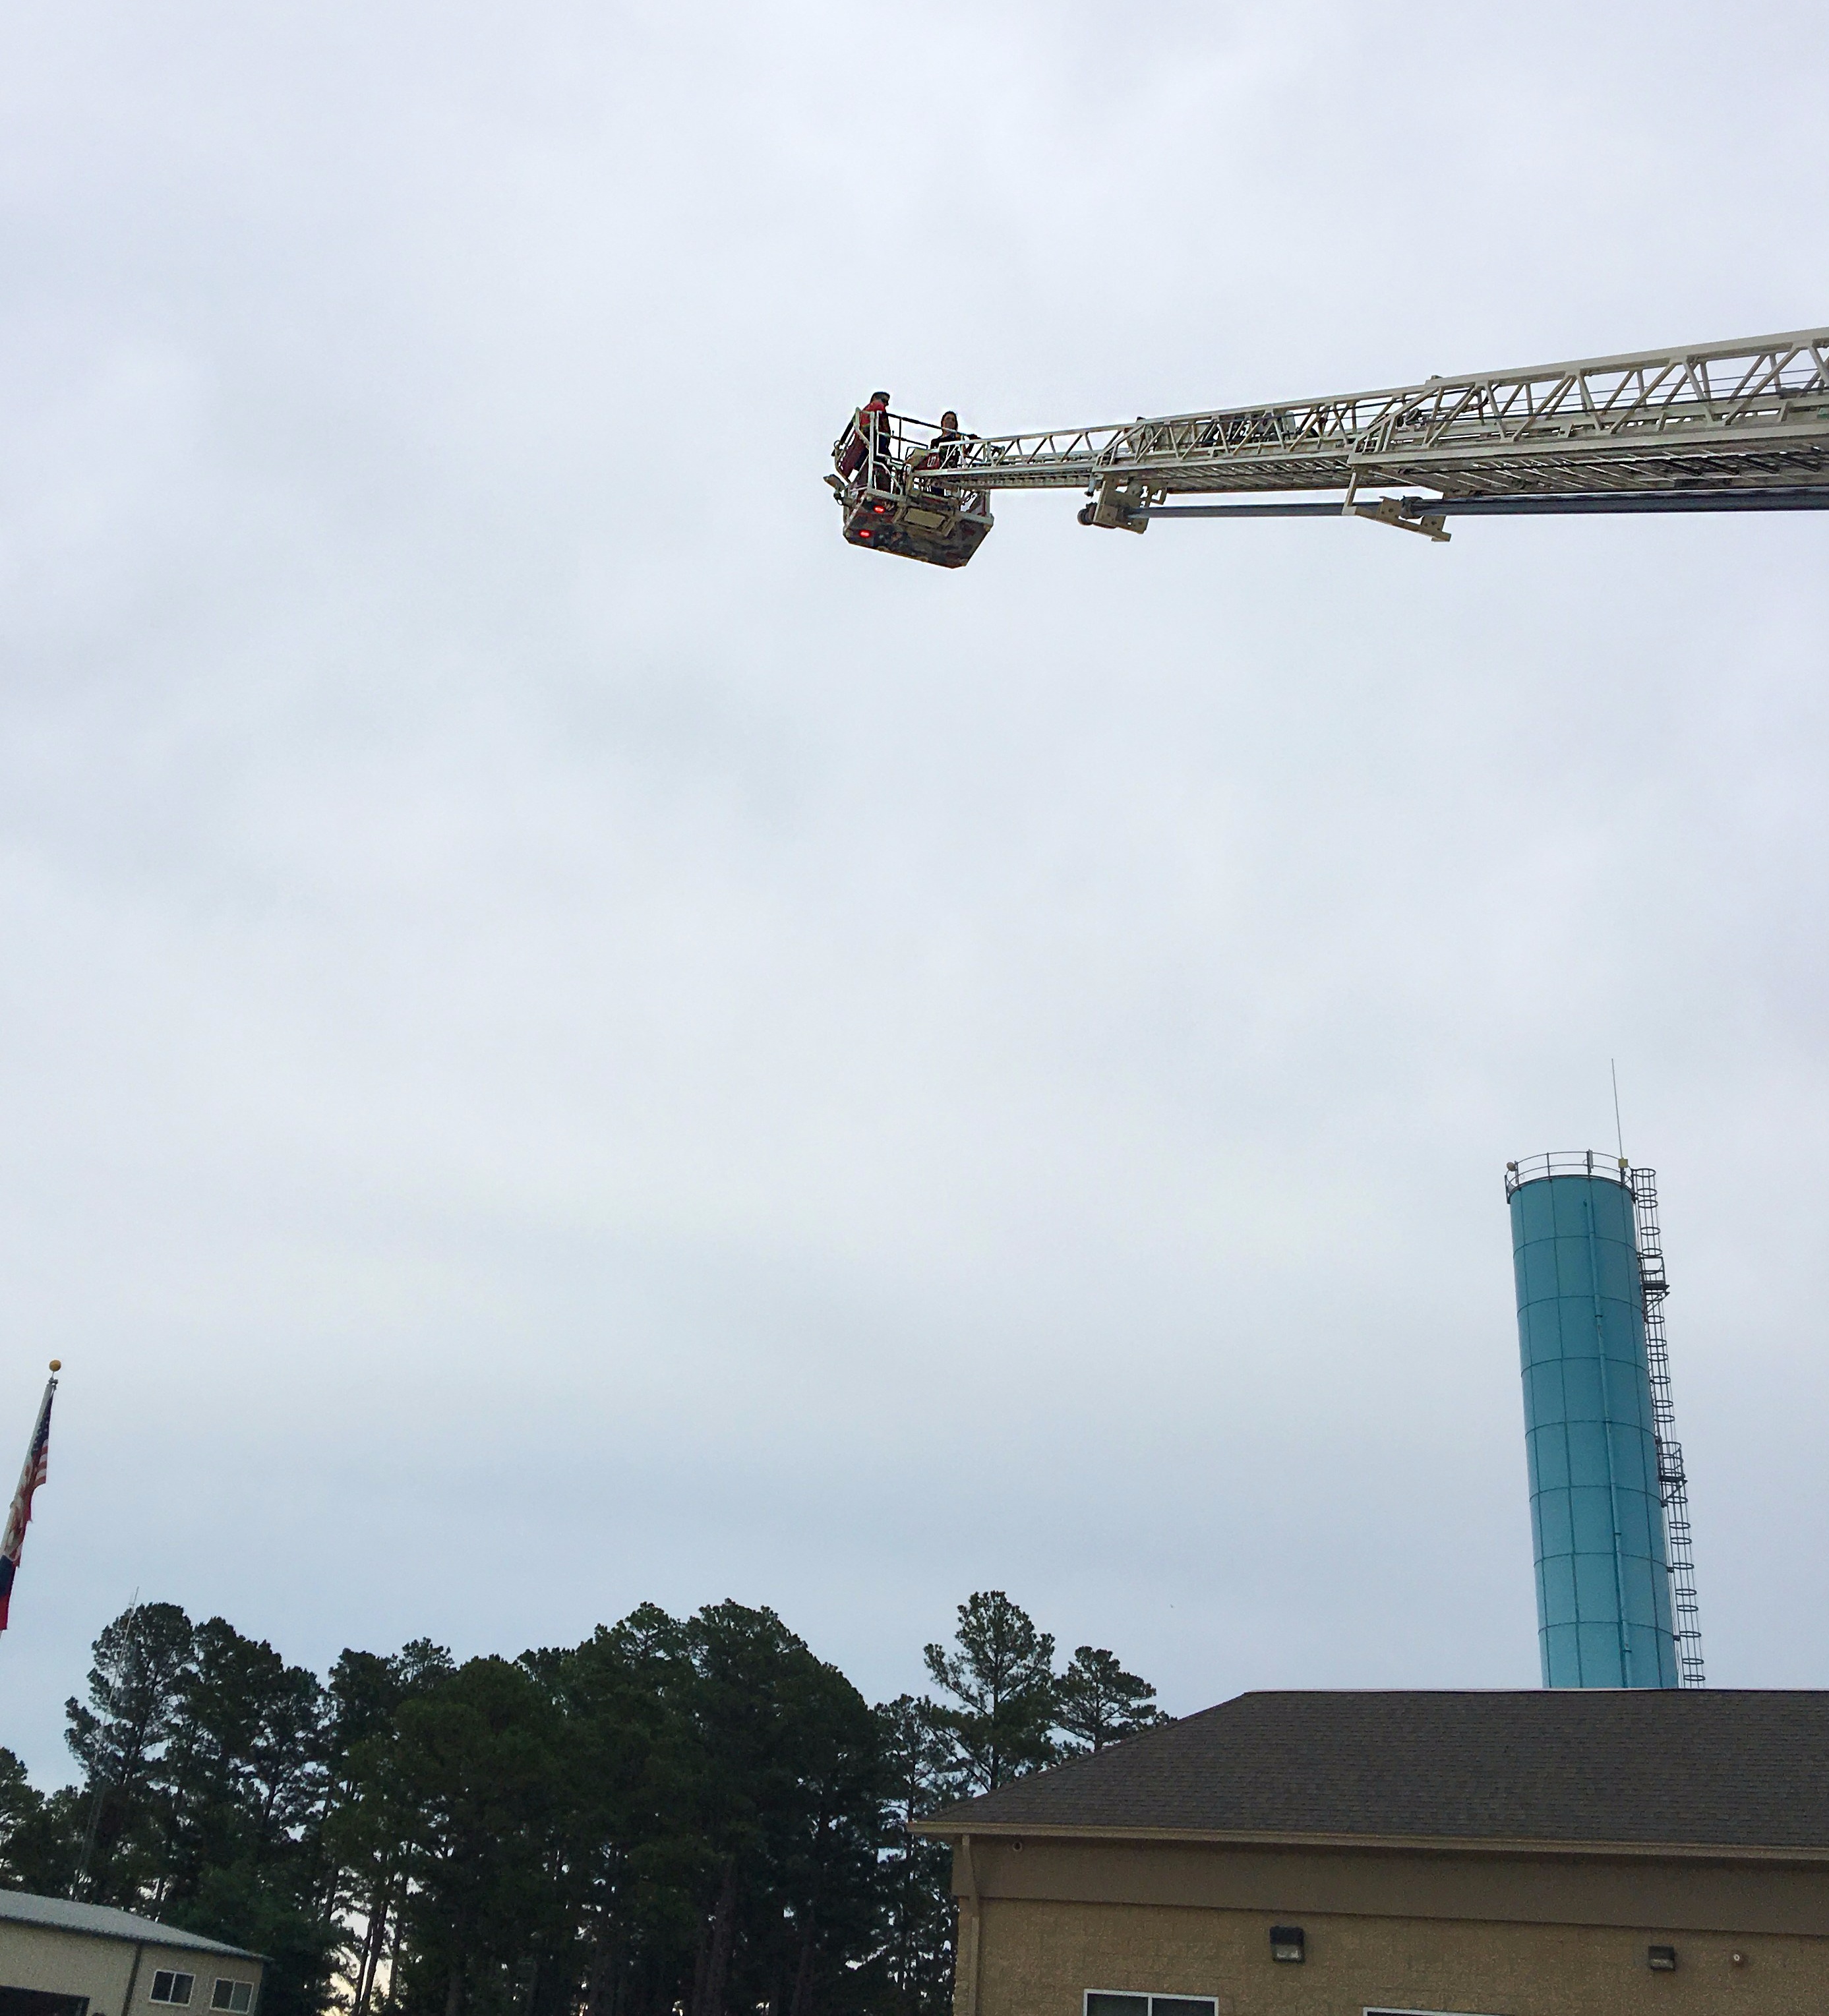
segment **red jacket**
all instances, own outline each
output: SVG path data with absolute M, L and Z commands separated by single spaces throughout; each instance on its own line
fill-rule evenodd
M 872 399 L 860 409 L 841 462 L 841 473 L 848 478 L 855 473 L 873 449 L 880 455 L 888 452 L 890 430 L 887 405 L 881 401 Z

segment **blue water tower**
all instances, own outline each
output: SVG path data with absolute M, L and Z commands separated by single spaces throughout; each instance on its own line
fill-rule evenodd
M 1545 1154 L 1507 1165 L 1506 1183 L 1511 1222 L 1525 1413 L 1543 1683 L 1548 1687 L 1676 1687 L 1679 1672 L 1641 1276 L 1630 1170 L 1623 1162 L 1588 1150 Z

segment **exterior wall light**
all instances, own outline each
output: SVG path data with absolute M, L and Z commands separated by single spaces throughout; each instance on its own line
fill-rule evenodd
M 1305 1958 L 1305 1929 L 1300 1926 L 1273 1925 L 1269 1931 L 1273 1961 L 1301 1964 Z
M 1677 1966 L 1677 1953 L 1674 1946 L 1653 1945 L 1647 1947 L 1647 1965 L 1653 1971 L 1674 1971 Z

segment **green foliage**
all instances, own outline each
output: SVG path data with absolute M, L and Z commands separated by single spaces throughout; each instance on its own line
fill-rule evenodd
M 74 1877 L 84 1827 L 83 1800 L 77 1787 L 65 1787 L 46 1797 L 31 1784 L 23 1762 L 9 1749 L 0 1748 L 0 1884 L 29 1891 L 63 1894 Z
M 325 1689 L 313 1675 L 301 1668 L 288 1668 L 270 1644 L 245 1638 L 219 1617 L 195 1629 L 190 1658 L 179 1676 L 178 1711 L 159 1777 L 170 1801 L 163 1880 L 166 1896 L 185 1899 L 196 1892 L 205 1870 L 243 1865 L 253 1870 L 269 1870 L 295 1859 L 293 1852 L 321 1809 L 324 1782 Z
M 513 2006 L 509 1971 L 517 1960 L 563 1936 L 560 1887 L 549 1879 L 560 1873 L 563 1814 L 569 1802 L 560 1716 L 549 1697 L 524 1667 L 495 1658 L 472 1660 L 403 1701 L 386 1763 L 395 1798 L 413 1820 L 412 1885 L 405 1899 L 406 2009 L 467 2008 L 491 2016 Z
M 449 1653 L 424 1640 L 412 1642 L 391 1658 L 346 1649 L 333 1669 L 328 1685 L 327 1785 L 322 1852 L 332 1873 L 329 1896 L 350 1928 L 339 1958 L 354 2010 L 366 2012 L 390 1954 L 399 1958 L 403 1917 L 423 1822 L 399 1761 L 401 1717 L 405 1705 L 438 1685 L 455 1671 Z M 394 1986 L 390 1967 L 390 2000 Z
M 956 1773 L 952 1743 L 932 1703 L 905 1694 L 876 1709 L 886 1791 L 889 1842 L 880 1863 L 879 1881 L 884 1917 L 882 1943 L 877 1958 L 887 2006 L 907 2016 L 950 2008 L 952 1975 L 952 1910 L 950 1852 L 943 1844 L 923 1839 L 910 1830 L 950 1802 Z
M 90 1804 L 79 1786 L 61 1787 L 41 1798 L 34 1791 L 31 1802 L 21 1805 L 16 1821 L 8 1834 L 0 1865 L 0 1881 L 8 1886 L 41 1895 L 67 1895 L 77 1875 Z
M 160 1914 L 167 1922 L 264 1955 L 268 1962 L 261 1998 L 261 2016 L 309 2016 L 327 2006 L 339 1930 L 285 1873 L 245 1859 L 204 1869 L 191 1895 L 166 1904 Z
M 72 1697 L 67 1704 L 67 1743 L 85 1770 L 88 1811 L 77 1881 L 81 1895 L 90 1901 L 127 1905 L 140 1900 L 149 1884 L 157 1885 L 167 1851 L 171 1812 L 163 1773 L 166 1750 L 178 1726 L 194 1634 L 189 1617 L 175 1605 L 135 1604 L 105 1629 L 94 1645 L 87 1706 Z
M 1053 1636 L 1038 1631 L 1031 1618 L 1002 1591 L 977 1593 L 959 1607 L 956 1652 L 930 1643 L 924 1654 L 930 1676 L 957 1705 L 938 1708 L 935 1719 L 952 1736 L 962 1789 L 992 1791 L 1010 1778 L 1049 1765 L 1057 1755 L 1053 1735 L 1056 1699 Z
M 1072 1662 L 1057 1682 L 1055 1718 L 1066 1754 L 1093 1752 L 1169 1719 L 1154 1705 L 1156 1690 L 1150 1683 L 1124 1670 L 1111 1651 L 1083 1645 L 1076 1649 Z
M 270 1645 L 243 1637 L 221 1618 L 196 1626 L 176 1605 L 137 1604 L 108 1626 L 96 1642 L 87 1703 L 67 1703 L 68 1744 L 85 1769 L 81 1838 L 67 1886 L 87 1899 L 151 1911 L 187 1928 L 264 1953 L 271 1960 L 261 2003 L 267 2016 L 302 2016 L 323 2006 L 339 1936 L 324 1872 L 322 1837 L 326 1770 L 325 1689 L 306 1669 L 287 1667 Z
M 725 1601 L 681 1619 L 648 1604 L 574 1646 L 458 1663 L 426 1640 L 389 1656 L 346 1650 L 323 1682 L 218 1617 L 196 1625 L 172 1604 L 135 1605 L 97 1640 L 87 1701 L 68 1704 L 69 1738 L 85 1783 L 42 1796 L 10 1753 L 0 1750 L 0 1883 L 117 1903 L 268 1956 L 264 2016 L 946 2016 L 951 2001 L 952 1921 L 949 1852 L 912 1831 L 954 1798 L 1160 1721 L 1150 1686 L 1089 1646 L 1057 1676 L 1053 1641 L 1001 1592 L 961 1604 L 955 1645 L 927 1647 L 927 1668 L 945 1701 L 905 1696 L 874 1708 L 770 1611 Z
M 9 1867 L 13 1847 L 20 1834 L 43 1809 L 44 1797 L 31 1784 L 23 1762 L 9 1749 L 0 1746 L 0 1865 Z

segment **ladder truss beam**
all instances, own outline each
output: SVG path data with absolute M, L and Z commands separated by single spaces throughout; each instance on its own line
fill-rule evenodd
M 1143 481 L 1155 493 L 1347 490 L 1409 484 L 1475 499 L 1629 493 L 1665 498 L 1683 491 L 1829 489 L 1829 327 L 1737 341 L 1452 378 L 1377 391 L 1079 428 L 968 439 L 939 481 L 978 491 L 1089 487 L 1116 471 Z M 1661 503 L 1638 508 L 1704 508 Z

